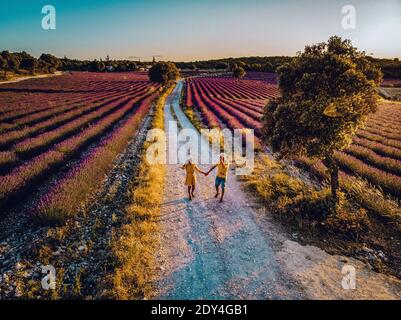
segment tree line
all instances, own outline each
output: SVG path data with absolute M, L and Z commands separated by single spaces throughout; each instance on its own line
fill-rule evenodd
M 283 65 L 292 61 L 293 57 L 285 56 L 281 56 L 261 57 L 258 56 L 254 57 L 250 57 L 230 58 L 211 60 L 188 62 L 177 62 L 176 65 L 181 69 L 188 69 L 193 70 L 202 69 L 200 70 L 207 69 L 226 70 L 233 71 L 236 67 L 240 67 L 247 71 L 269 72 L 273 73 L 278 71 L 276 70 Z M 401 62 L 398 58 L 392 59 L 379 59 L 368 56 L 365 58 L 381 69 L 385 78 L 390 78 L 401 79 Z
M 392 59 L 376 59 L 370 58 L 370 59 L 376 66 L 380 67 L 383 73 L 385 78 L 401 79 L 401 62 L 398 58 Z
M 22 74 L 27 73 L 33 75 L 38 72 L 41 73 L 53 73 L 57 71 L 61 64 L 61 60 L 52 55 L 43 53 L 38 59 L 24 51 L 22 52 L 12 53 L 6 50 L 0 53 L 0 70 L 3 74 L 3 78 L 6 79 L 9 73 L 17 73 Z
M 135 71 L 142 67 L 143 63 L 136 61 L 136 62 L 129 60 L 110 60 L 109 58 L 97 60 L 85 60 L 71 59 L 64 57 L 61 61 L 61 71 L 89 71 L 96 72 L 113 71 L 120 72 L 131 71 Z
M 32 74 L 39 73 L 53 73 L 57 70 L 64 71 L 90 71 L 95 72 L 114 71 L 119 72 L 130 71 L 134 71 L 153 63 L 128 60 L 110 60 L 108 57 L 104 60 L 82 60 L 65 58 L 58 58 L 53 55 L 44 53 L 38 58 L 36 58 L 24 51 L 12 53 L 8 51 L 2 51 L 0 55 L 0 70 L 3 74 L 3 78 L 6 78 L 8 73 Z M 277 71 L 279 67 L 292 61 L 293 57 L 285 56 L 279 56 L 263 57 L 258 56 L 254 57 L 228 58 L 211 60 L 188 62 L 175 62 L 176 66 L 180 69 L 188 69 L 192 70 L 205 69 L 212 69 L 224 71 L 233 71 L 238 68 L 242 68 L 245 72 L 252 71 L 267 72 L 272 73 Z M 390 78 L 401 79 L 401 62 L 398 58 L 392 59 L 379 59 L 367 56 L 368 60 L 381 69 L 385 78 Z
M 130 71 L 134 71 L 143 65 L 143 63 L 126 60 L 111 60 L 107 58 L 106 60 L 86 60 L 70 59 L 66 57 L 62 58 L 58 58 L 51 54 L 43 53 L 38 59 L 26 52 L 12 52 L 5 50 L 0 53 L 0 71 L 4 80 L 11 73 L 24 75 L 29 74 L 29 75 L 53 73 L 57 71 L 90 71 L 94 72 L 115 71 L 119 72 Z
M 206 69 L 227 70 L 232 71 L 238 67 L 242 68 L 245 71 L 275 72 L 278 67 L 286 63 L 291 61 L 292 57 L 282 56 L 274 56 L 270 57 L 253 57 L 231 58 L 190 62 L 176 62 L 177 66 L 181 69 L 188 69 L 193 70 L 202 69 Z

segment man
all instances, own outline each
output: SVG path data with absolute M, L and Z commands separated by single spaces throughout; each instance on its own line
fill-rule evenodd
M 225 155 L 221 153 L 220 157 L 219 162 L 218 164 L 213 166 L 206 174 L 207 175 L 217 167 L 217 174 L 215 182 L 216 193 L 215 198 L 218 198 L 219 194 L 219 188 L 221 185 L 221 190 L 222 192 L 221 197 L 219 202 L 223 202 L 223 200 L 225 189 L 225 184 L 229 167 L 229 162 L 228 164 L 225 160 Z

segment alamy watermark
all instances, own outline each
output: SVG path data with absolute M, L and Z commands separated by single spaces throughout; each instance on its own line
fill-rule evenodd
M 146 159 L 149 164 L 185 164 L 190 158 L 194 164 L 203 164 L 208 165 L 218 163 L 219 157 L 223 150 L 226 160 L 236 165 L 235 170 L 235 175 L 248 175 L 253 172 L 254 164 L 254 130 L 250 129 L 237 129 L 233 131 L 229 129 L 202 129 L 200 133 L 195 129 L 185 128 L 178 131 L 177 121 L 169 121 L 167 134 L 164 130 L 158 129 L 153 129 L 148 131 L 147 140 L 150 144 L 146 151 Z
M 356 28 L 356 8 L 352 5 L 346 5 L 342 7 L 341 11 L 344 16 L 343 17 L 341 23 L 342 28 L 346 30 L 355 30 Z
M 344 290 L 355 290 L 356 288 L 356 270 L 354 266 L 352 265 L 347 264 L 342 267 L 341 273 L 344 275 L 342 279 L 341 285 Z
M 41 271 L 42 269 L 42 274 L 45 276 L 41 279 L 41 283 L 42 289 L 47 290 L 55 290 L 56 288 L 56 271 L 54 266 L 50 265 L 45 265 L 47 266 L 42 266 Z
M 41 12 L 43 16 L 41 21 L 41 25 L 43 30 L 55 30 L 56 28 L 56 10 L 54 6 L 52 5 L 46 5 L 42 7 L 42 11 Z

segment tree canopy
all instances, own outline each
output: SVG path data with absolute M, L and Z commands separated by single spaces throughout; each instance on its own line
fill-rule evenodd
M 35 74 L 36 69 L 38 66 L 38 59 L 29 54 L 24 51 L 20 53 L 16 53 L 18 54 L 21 60 L 20 67 L 20 69 L 29 70 L 32 75 Z
M 93 72 L 104 72 L 106 70 L 106 66 L 104 62 L 95 60 L 89 64 L 89 70 Z
M 39 59 L 42 66 L 42 68 L 46 68 L 48 71 L 49 72 L 53 73 L 58 69 L 61 64 L 61 62 L 59 59 L 52 55 L 43 53 L 40 57 Z
M 156 62 L 149 71 L 149 76 L 151 81 L 157 82 L 162 84 L 165 85 L 171 82 L 176 80 L 179 76 L 179 71 L 174 63 L 170 62 Z
M 3 51 L 1 54 L 3 60 L 2 65 L 2 66 L 4 73 L 4 78 L 8 77 L 7 76 L 7 72 L 16 72 L 18 69 L 20 65 L 21 60 L 19 56 L 8 51 Z
M 3 58 L 1 54 L 0 55 L 0 70 L 6 72 L 5 70 L 7 70 L 8 66 L 7 60 Z M 5 76 L 4 77 L 5 79 Z
M 265 140 L 280 157 L 304 156 L 322 159 L 331 172 L 333 197 L 336 196 L 338 185 L 338 167 L 334 155 L 336 150 L 341 150 L 350 144 L 353 136 L 358 127 L 362 125 L 368 115 L 377 110 L 378 88 L 382 80 L 382 74 L 379 68 L 372 64 L 364 53 L 357 50 L 349 40 L 343 40 L 339 37 L 335 36 L 329 39 L 327 43 L 321 43 L 307 47 L 290 62 L 283 65 L 278 70 L 281 97 L 273 100 L 266 106 L 263 118 L 263 134 Z

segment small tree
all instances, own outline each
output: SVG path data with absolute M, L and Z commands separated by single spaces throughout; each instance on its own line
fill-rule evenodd
M 179 71 L 174 63 L 170 62 L 156 62 L 149 71 L 149 76 L 151 81 L 160 83 L 164 85 L 166 85 L 176 80 L 179 76 Z
M 36 69 L 38 65 L 38 60 L 33 57 L 25 60 L 25 62 L 24 62 L 26 67 L 29 71 L 31 75 L 35 75 Z
M 3 73 L 4 80 L 6 78 L 6 74 L 8 67 L 7 60 L 3 58 L 1 54 L 0 55 L 0 71 L 4 72 Z
M 38 63 L 40 64 L 38 65 L 47 66 L 47 72 L 53 73 L 59 68 L 61 64 L 61 60 L 54 56 L 50 54 L 42 54 L 39 59 L 39 60 L 43 61 Z
M 135 62 L 131 61 L 130 60 L 127 64 L 127 70 L 130 71 L 134 71 L 138 69 L 137 64 Z
M 264 72 L 266 72 L 270 73 L 275 72 L 273 65 L 269 62 L 267 62 L 262 66 L 261 70 Z
M 106 66 L 104 62 L 96 60 L 95 60 L 91 62 L 89 66 L 89 70 L 93 72 L 104 72 L 106 68 Z
M 240 79 L 244 77 L 246 73 L 245 74 L 245 70 L 241 67 L 236 67 L 233 71 L 234 77 L 239 80 Z
M 335 36 L 330 38 L 328 42 L 306 47 L 304 52 L 300 53 L 289 63 L 285 64 L 278 69 L 281 97 L 271 101 L 265 108 L 263 119 L 263 133 L 265 141 L 272 146 L 273 152 L 277 152 L 280 157 L 304 156 L 321 159 L 330 171 L 332 196 L 337 201 L 339 166 L 335 157 L 335 152 L 341 150 L 349 145 L 355 132 L 364 122 L 368 114 L 375 112 L 377 108 L 378 90 L 382 77 L 382 71 L 369 62 L 364 52 L 360 52 L 352 46 L 351 42 Z
M 1 54 L 2 58 L 7 62 L 2 64 L 4 64 L 4 79 L 8 78 L 7 77 L 7 72 L 17 72 L 19 68 L 20 64 L 20 60 L 18 56 L 18 55 L 11 53 L 8 51 L 3 51 Z
M 38 60 L 29 54 L 24 51 L 19 53 L 18 54 L 18 55 L 20 59 L 20 69 L 28 70 L 32 76 L 33 74 L 34 76 L 37 66 L 38 68 Z

